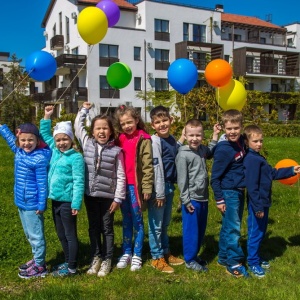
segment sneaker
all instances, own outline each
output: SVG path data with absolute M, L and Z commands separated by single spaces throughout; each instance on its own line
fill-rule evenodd
M 259 265 L 252 265 L 254 266 L 249 266 L 249 270 L 257 277 L 259 278 L 263 278 L 265 276 L 265 272 L 263 268 Z
M 270 263 L 268 261 L 262 260 L 260 262 L 260 266 L 265 269 L 269 269 L 270 267 Z
M 164 256 L 166 262 L 171 265 L 182 265 L 184 262 L 184 260 L 180 258 L 178 258 L 174 256 L 170 253 L 166 254 Z
M 38 266 L 35 264 L 34 264 L 26 270 L 24 271 L 20 271 L 18 274 L 19 277 L 22 278 L 27 279 L 37 277 L 45 277 L 48 272 L 46 266 L 47 265 L 42 266 Z
M 198 257 L 194 260 L 196 260 L 196 262 L 202 266 L 206 267 L 208 264 L 208 262 L 207 261 L 202 259 L 199 257 Z
M 186 262 L 185 264 L 186 268 L 191 269 L 198 272 L 206 272 L 209 270 L 204 266 L 200 265 L 197 261 L 193 260 L 190 262 Z
M 249 277 L 249 273 L 247 272 L 245 267 L 244 266 L 240 264 L 241 265 L 237 265 L 239 266 L 232 268 L 234 267 L 228 266 L 226 268 L 226 272 L 231 275 L 238 278 L 241 277 L 245 277 L 245 278 Z
M 34 261 L 35 263 L 34 259 L 31 260 L 19 266 L 19 271 L 26 271 L 27 269 L 33 265 L 34 265 Z
M 53 266 L 52 271 L 56 271 L 66 269 L 68 269 L 68 262 L 67 264 L 66 262 L 55 266 Z
M 154 259 L 152 260 L 151 265 L 154 268 L 162 272 L 167 273 L 173 273 L 174 271 L 174 269 L 167 264 L 164 257 L 160 257 L 162 258 Z
M 87 272 L 88 275 L 94 275 L 98 273 L 102 262 L 102 259 L 100 257 L 96 256 L 93 259 L 93 260 Z
M 99 271 L 97 275 L 99 277 L 103 277 L 110 273 L 111 269 L 111 259 L 105 259 L 107 260 L 103 260 Z
M 77 274 L 76 270 L 75 272 L 71 272 L 68 268 L 61 268 L 63 269 L 59 269 L 51 273 L 53 275 L 51 276 L 58 277 L 63 277 L 76 275 Z
M 131 266 L 130 270 L 132 271 L 136 271 L 140 269 L 141 269 L 142 265 L 142 261 L 141 257 L 134 255 L 132 258 L 131 262 Z
M 223 261 L 218 260 L 217 263 L 218 265 L 223 267 L 227 267 L 227 263 Z
M 120 259 L 118 263 L 117 264 L 117 268 L 121 269 L 125 268 L 131 263 L 132 257 L 130 254 L 124 254 Z

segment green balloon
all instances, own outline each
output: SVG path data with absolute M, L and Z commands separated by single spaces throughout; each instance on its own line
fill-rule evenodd
M 117 63 L 114 63 L 108 68 L 106 76 L 107 76 L 107 80 L 110 86 L 116 89 L 121 89 L 127 86 L 130 82 L 132 78 L 132 74 L 131 70 L 128 65 L 125 64 L 120 62 L 115 62 Z

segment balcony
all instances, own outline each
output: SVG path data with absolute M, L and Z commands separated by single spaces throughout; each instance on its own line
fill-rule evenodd
M 116 89 L 100 89 L 100 98 L 104 98 L 119 99 L 120 97 L 120 90 Z
M 169 43 L 170 39 L 170 33 L 168 32 L 155 32 L 155 40 L 166 41 L 168 41 Z
M 166 61 L 159 61 L 155 60 L 155 70 L 168 70 L 169 66 L 170 66 L 170 62 Z
M 277 50 L 271 50 L 248 47 L 242 47 L 244 48 L 233 49 L 233 69 L 235 76 L 258 75 L 264 75 L 267 77 L 273 76 L 276 77 L 286 77 L 290 76 L 295 77 L 299 77 L 299 68 L 300 54 L 297 52 L 292 52 Z
M 47 91 L 44 93 L 39 93 L 33 94 L 31 95 L 34 101 L 37 102 L 44 102 L 42 103 L 49 102 L 47 103 L 56 102 L 59 98 L 61 102 L 62 101 L 66 100 L 71 99 L 74 97 L 76 91 L 78 92 L 77 99 L 77 101 L 88 101 L 87 90 L 87 88 L 85 87 L 70 88 L 62 87 L 63 88 L 58 88 Z
M 85 55 L 65 54 L 59 55 L 61 56 L 56 57 L 57 66 L 56 75 L 63 75 L 70 74 L 70 69 L 75 69 L 73 70 L 79 69 L 83 67 L 83 69 L 86 69 L 86 66 L 82 66 L 86 64 L 87 56 Z
M 52 38 L 51 38 L 50 42 L 50 46 L 51 50 L 59 50 L 63 49 L 64 45 L 64 36 L 62 35 L 56 35 Z

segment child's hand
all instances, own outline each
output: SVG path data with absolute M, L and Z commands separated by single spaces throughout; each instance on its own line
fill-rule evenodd
M 264 217 L 264 212 L 263 211 L 259 211 L 255 213 L 255 215 L 256 217 L 261 219 L 262 218 Z
M 112 213 L 119 209 L 120 205 L 120 203 L 118 203 L 114 201 L 113 201 L 109 209 L 109 212 Z
M 299 174 L 300 172 L 300 165 L 296 165 L 298 166 L 294 166 L 294 173 Z
M 184 143 L 186 137 L 185 136 L 185 127 L 183 127 L 181 134 L 181 135 L 178 141 L 182 144 Z
M 54 107 L 53 105 L 49 105 L 45 107 L 45 110 L 44 119 L 50 119 L 50 118 L 54 111 Z
M 94 103 L 87 102 L 85 102 L 81 105 L 85 108 L 88 109 L 88 110 L 92 108 L 93 104 Z
M 164 205 L 165 201 L 165 199 L 156 199 L 156 204 L 154 204 L 158 207 L 162 207 Z
M 214 125 L 213 128 L 213 137 L 212 139 L 216 141 L 218 140 L 218 136 L 221 131 L 221 129 L 222 129 L 220 124 L 218 123 Z
M 192 205 L 190 205 L 186 207 L 189 212 L 189 213 L 193 213 L 195 210 L 194 206 Z
M 226 212 L 226 205 L 224 204 L 221 204 L 217 205 L 218 210 L 219 210 L 222 214 Z
M 152 194 L 145 194 L 147 193 L 143 194 L 143 197 L 144 201 L 148 201 L 150 199 L 151 195 Z
M 36 212 L 37 216 L 39 214 L 43 214 L 45 212 L 41 210 L 37 210 Z
M 78 214 L 78 210 L 74 209 L 72 209 L 72 215 L 75 216 Z

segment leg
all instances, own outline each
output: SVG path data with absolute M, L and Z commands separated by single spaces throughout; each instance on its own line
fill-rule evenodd
M 199 211 L 198 222 L 199 238 L 198 253 L 200 249 L 203 242 L 206 230 L 207 225 L 208 209 L 208 203 L 207 201 L 205 202 L 199 202 Z

